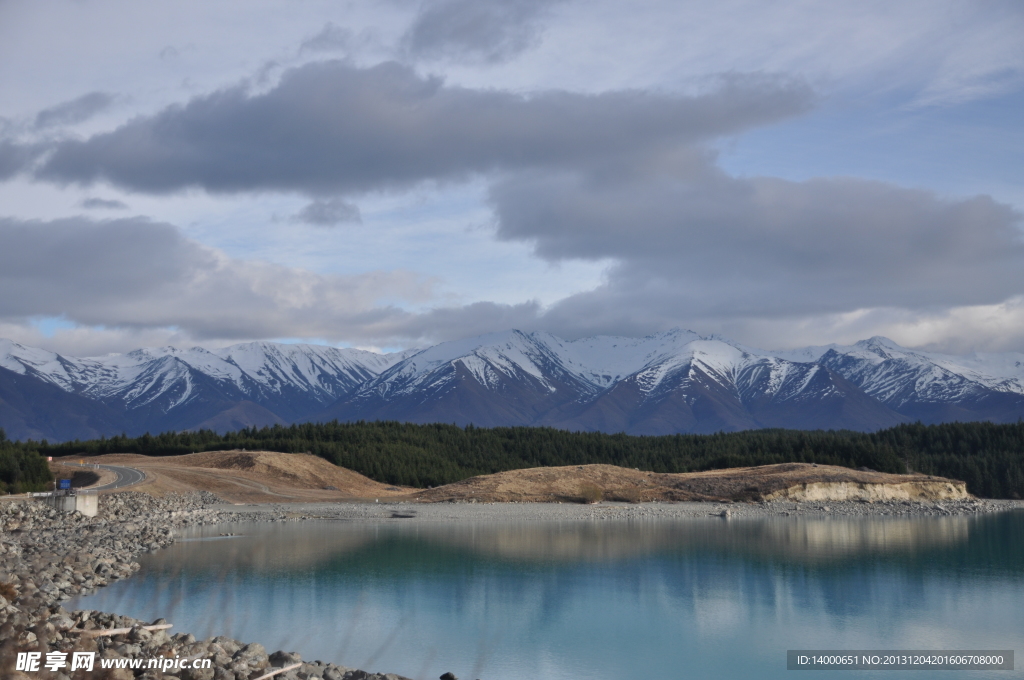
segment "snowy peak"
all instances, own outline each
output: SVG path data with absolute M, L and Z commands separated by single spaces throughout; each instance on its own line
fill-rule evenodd
M 882 402 L 900 405 L 918 401 L 956 403 L 983 398 L 986 392 L 991 390 L 1024 396 L 1024 370 L 1020 370 L 1023 355 L 1016 353 L 981 355 L 976 354 L 966 357 L 955 357 L 904 348 L 887 338 L 875 337 L 849 347 L 835 346 L 821 357 L 821 363 L 834 369 Z
M 31 375 L 69 392 L 74 391 L 75 375 L 80 369 L 79 365 L 67 360 L 55 353 L 38 348 L 27 347 L 6 339 L 0 339 L 0 366 L 21 375 Z
M 138 432 L 196 428 L 245 402 L 244 412 L 263 414 L 260 424 L 334 418 L 346 420 L 382 418 L 423 422 L 470 422 L 481 425 L 531 424 L 645 434 L 767 427 L 849 427 L 868 430 L 908 421 L 990 420 L 1012 423 L 1024 415 L 1024 353 L 988 353 L 954 356 L 904 348 L 887 338 L 875 337 L 849 345 L 830 345 L 771 352 L 679 328 L 639 338 L 603 336 L 566 340 L 545 332 L 504 331 L 391 354 L 314 345 L 249 342 L 219 349 L 163 347 L 78 359 L 0 339 L 0 368 L 97 403 Z
M 708 363 L 714 363 L 719 356 L 739 351 L 721 341 L 704 341 L 695 333 L 675 329 L 665 333 L 639 338 L 603 336 L 566 341 L 549 333 L 512 330 L 442 343 L 412 355 L 381 374 L 369 388 L 380 393 L 410 390 L 427 383 L 437 386 L 440 370 L 451 379 L 452 369 L 457 366 L 462 367 L 484 388 L 494 389 L 505 380 L 528 376 L 547 389 L 554 389 L 557 382 L 579 383 L 585 392 L 595 393 L 639 372 L 660 366 L 655 372 L 668 370 L 682 362 L 689 362 L 695 353 Z
M 181 349 L 170 346 L 138 349 L 127 353 L 83 358 L 74 358 L 0 339 L 0 365 L 20 375 L 28 375 L 66 391 L 84 396 L 127 414 L 141 431 L 179 429 L 195 421 L 202 422 L 219 411 L 243 401 L 253 402 L 288 420 L 320 408 L 351 392 L 409 354 L 405 352 L 388 355 L 359 350 L 309 345 L 292 345 L 264 342 L 245 343 L 213 351 L 200 347 Z
M 317 393 L 335 397 L 356 387 L 391 365 L 398 357 L 354 349 L 346 349 L 302 344 L 290 345 L 262 342 L 254 342 L 227 347 L 216 352 L 216 357 L 252 382 L 273 393 L 280 393 L 283 389 L 296 387 Z M 235 380 L 239 387 L 244 388 L 240 380 Z
M 612 336 L 599 336 L 566 342 L 550 334 L 533 334 L 563 357 L 563 363 L 578 376 L 598 387 L 604 388 L 651 365 L 670 358 L 680 353 L 691 342 L 702 339 L 695 332 L 678 329 L 673 329 L 664 333 L 638 338 L 631 338 Z
M 390 394 L 406 394 L 421 388 L 439 389 L 462 375 L 468 375 L 484 388 L 494 390 L 506 381 L 519 381 L 527 377 L 549 391 L 557 390 L 553 378 L 561 379 L 572 373 L 562 365 L 558 355 L 541 338 L 514 330 L 440 344 L 413 354 L 382 373 L 361 390 L 379 395 Z
M 859 341 L 853 346 L 860 347 L 883 355 L 886 351 L 894 351 L 898 353 L 905 353 L 907 350 L 890 339 L 883 336 L 874 336 L 866 340 Z
M 974 353 L 970 355 L 958 357 L 939 354 L 928 355 L 935 364 L 951 372 L 962 376 L 966 379 L 977 382 L 997 391 L 1024 394 L 1024 353 Z
M 664 352 L 654 356 L 648 364 L 634 374 L 636 383 L 642 393 L 650 393 L 660 388 L 663 382 L 672 377 L 679 377 L 680 372 L 685 372 L 686 378 L 692 379 L 698 374 L 714 381 L 721 386 L 730 389 L 734 389 L 736 375 L 752 357 L 738 348 L 721 340 L 697 339 L 686 343 L 671 352 Z
M 799 397 L 805 394 L 813 381 L 823 369 L 819 364 L 804 362 L 795 362 L 773 357 L 755 357 L 748 355 L 748 359 L 738 369 L 736 376 L 736 385 L 745 399 L 752 399 L 762 395 L 775 400 L 782 400 Z
M 711 389 L 735 399 L 752 390 L 767 390 L 778 398 L 800 390 L 819 367 L 777 359 L 717 337 L 705 338 L 691 331 L 674 330 L 641 338 L 603 336 L 567 341 L 545 332 L 527 333 L 514 330 L 443 343 L 409 357 L 369 382 L 332 413 L 341 418 L 357 412 L 368 418 L 391 412 L 384 408 L 385 401 L 395 404 L 418 395 L 419 403 L 448 398 L 457 391 L 470 389 L 463 382 L 468 380 L 487 393 L 508 394 L 515 390 L 518 399 L 549 401 L 553 393 L 560 393 L 559 400 L 585 405 L 621 384 L 631 385 L 640 404 L 657 402 L 672 393 Z
M 532 360 L 531 356 L 537 354 L 537 345 L 530 337 L 517 330 L 509 331 L 442 343 L 413 354 L 402 362 L 401 374 L 412 376 L 431 372 L 440 366 L 470 357 L 505 357 L 513 363 L 531 364 Z

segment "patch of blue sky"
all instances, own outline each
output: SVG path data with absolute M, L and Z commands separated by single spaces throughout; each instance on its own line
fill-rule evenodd
M 256 259 L 292 267 L 302 267 L 323 274 L 352 274 L 385 269 L 419 269 L 446 253 L 457 256 L 473 227 L 489 220 L 490 214 L 483 204 L 482 186 L 471 183 L 447 186 L 437 192 L 415 189 L 406 192 L 342 197 L 359 207 L 361 222 L 343 222 L 330 227 L 305 224 L 292 218 L 313 199 L 295 194 L 265 194 L 261 196 L 221 196 L 215 213 L 204 206 L 205 216 L 174 220 L 190 237 L 239 259 Z
M 349 222 L 326 227 L 303 224 L 290 218 L 312 199 L 296 195 L 265 195 L 258 197 L 222 197 L 215 212 L 205 200 L 206 217 L 178 221 L 186 234 L 200 242 L 219 249 L 234 258 L 259 260 L 327 275 L 355 275 L 378 271 L 406 271 L 421 274 L 435 282 L 436 298 L 425 307 L 485 300 L 501 303 L 517 303 L 529 298 L 548 305 L 566 296 L 599 286 L 609 262 L 566 262 L 553 264 L 535 257 L 531 243 L 502 241 L 495 239 L 495 217 L 487 201 L 485 179 L 461 182 L 417 187 L 403 192 L 381 193 L 345 198 L 359 207 L 362 222 Z M 397 305 L 412 312 L 407 302 Z
M 1024 89 L 1005 94 L 953 105 L 913 106 L 905 95 L 894 93 L 877 97 L 832 96 L 809 114 L 725 140 L 719 146 L 719 162 L 725 171 L 738 176 L 773 176 L 798 181 L 816 177 L 844 176 L 885 181 L 904 186 L 923 188 L 953 197 L 983 194 L 1024 209 L 1024 183 L 1019 179 L 1024 157 Z
M 44 337 L 48 338 L 52 338 L 60 331 L 78 328 L 78 324 L 71 321 L 62 316 L 48 316 L 46 317 L 38 317 L 31 320 L 31 324 L 34 329 Z

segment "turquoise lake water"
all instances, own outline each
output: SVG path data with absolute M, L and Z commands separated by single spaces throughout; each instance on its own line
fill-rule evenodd
M 463 680 L 673 678 L 942 678 L 1021 678 L 1023 671 L 786 671 L 787 649 L 1014 649 L 1019 656 L 1024 648 L 1024 512 L 988 516 L 905 519 L 735 519 L 441 524 L 414 520 L 375 524 L 342 521 L 218 526 L 194 530 L 172 547 L 144 557 L 140 574 L 66 606 L 123 613 L 147 620 L 163 617 L 199 638 L 219 634 L 348 666 L 431 679 L 448 670 Z

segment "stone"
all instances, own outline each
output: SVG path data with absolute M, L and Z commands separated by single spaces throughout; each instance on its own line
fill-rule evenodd
M 181 680 L 214 680 L 215 672 L 213 668 L 208 668 L 194 669 L 190 668 L 188 669 L 183 669 L 180 674 Z
M 260 670 L 269 666 L 269 658 L 263 645 L 256 643 L 250 643 L 238 650 L 232 657 L 235 662 L 244 662 L 250 669 Z
M 134 626 L 129 633 L 129 639 L 135 642 L 147 642 L 152 639 L 153 633 L 139 626 Z
M 292 652 L 277 651 L 269 656 L 269 659 L 271 666 L 280 668 L 294 664 L 302 661 L 301 657 L 298 653 Z
M 236 641 L 225 636 L 219 636 L 211 639 L 211 644 L 216 644 L 228 654 L 233 655 L 243 647 Z

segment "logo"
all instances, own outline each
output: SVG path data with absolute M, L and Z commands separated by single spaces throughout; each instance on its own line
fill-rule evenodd
M 68 667 L 70 671 L 81 670 L 92 671 L 94 667 L 95 652 L 71 652 L 70 669 L 68 659 L 69 654 L 65 652 L 50 652 L 45 655 L 46 659 L 44 664 L 42 660 L 43 654 L 39 652 L 21 652 L 17 654 L 16 665 L 16 671 L 39 672 L 41 663 L 46 670 L 54 672 Z

